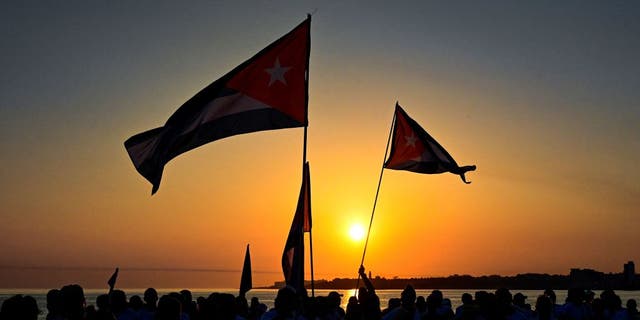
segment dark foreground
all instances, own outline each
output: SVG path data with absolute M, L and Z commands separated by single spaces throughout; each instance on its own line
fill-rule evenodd
M 342 297 L 338 292 L 330 292 L 327 296 L 308 297 L 297 294 L 290 286 L 280 289 L 275 300 L 275 307 L 270 310 L 256 298 L 249 300 L 226 293 L 212 293 L 205 297 L 194 298 L 188 290 L 170 293 L 159 298 L 155 289 L 148 288 L 141 297 L 137 295 L 129 296 L 123 291 L 117 290 L 98 296 L 95 305 L 86 305 L 84 291 L 80 286 L 72 285 L 50 290 L 47 296 L 47 310 L 38 310 L 35 299 L 29 296 L 17 295 L 4 301 L 0 310 L 0 319 L 20 320 L 25 319 L 36 320 L 39 314 L 46 315 L 46 319 L 91 320 L 95 319 L 124 320 L 169 319 L 173 320 L 226 319 L 232 320 L 253 319 L 296 319 L 300 320 L 329 319 L 373 319 L 584 319 L 640 319 L 634 298 L 624 302 L 611 290 L 604 291 L 598 296 L 587 290 L 575 289 L 568 290 L 566 302 L 556 303 L 555 292 L 551 290 L 541 291 L 538 297 L 527 297 L 518 292 L 502 289 L 462 294 L 462 305 L 452 309 L 450 297 L 445 297 L 438 289 L 425 296 L 417 296 L 412 286 L 407 286 L 398 297 L 390 299 L 387 306 L 380 306 L 380 300 L 370 282 L 365 282 L 366 287 L 361 288 L 357 297 Z M 341 307 L 343 300 L 348 300 L 345 310 Z M 528 298 L 533 305 L 527 303 Z

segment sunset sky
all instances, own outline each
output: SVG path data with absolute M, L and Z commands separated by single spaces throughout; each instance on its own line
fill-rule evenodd
M 364 243 L 349 237 L 353 224 L 367 226 L 396 101 L 453 155 L 459 165 L 477 165 L 478 170 L 467 174 L 470 186 L 451 174 L 431 175 L 385 170 L 365 265 L 374 275 L 407 277 L 467 274 L 568 273 L 573 266 L 618 273 L 629 259 L 640 264 L 640 49 L 640 1 L 458 1 L 454 2 L 232 1 L 23 1 L 13 0 L 0 2 L 0 236 L 0 287 L 51 287 L 76 282 L 88 287 L 102 287 L 114 266 L 121 266 L 121 287 L 238 287 L 246 243 L 251 244 L 255 286 L 283 280 L 279 262 L 296 205 L 301 179 L 303 128 L 257 132 L 219 140 L 177 157 L 166 166 L 160 191 L 150 197 L 151 185 L 136 172 L 122 144 L 129 136 L 160 126 L 188 98 L 296 26 L 315 10 L 311 25 L 308 149 L 311 170 L 315 278 L 356 277 Z

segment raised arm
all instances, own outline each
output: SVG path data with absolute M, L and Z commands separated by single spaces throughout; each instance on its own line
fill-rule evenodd
M 362 264 L 359 269 L 359 273 L 367 289 L 370 293 L 375 294 L 375 289 L 369 278 L 367 277 L 364 266 Z

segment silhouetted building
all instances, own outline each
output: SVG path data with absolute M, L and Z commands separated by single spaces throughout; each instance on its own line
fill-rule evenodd
M 591 288 L 602 287 L 605 279 L 604 280 L 605 273 L 601 272 L 590 269 L 584 269 L 572 268 L 569 275 L 571 287 Z
M 636 276 L 635 273 L 635 266 L 633 261 L 629 261 L 624 265 L 623 274 L 624 278 L 625 286 L 632 286 L 634 282 Z

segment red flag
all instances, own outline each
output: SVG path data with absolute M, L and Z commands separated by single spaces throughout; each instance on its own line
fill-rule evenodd
M 234 135 L 258 131 L 307 126 L 308 80 L 308 67 L 310 47 L 310 16 L 305 21 L 263 50 L 202 90 L 182 105 L 167 121 L 164 126 L 141 133 L 130 138 L 125 143 L 125 147 L 138 172 L 153 184 L 152 194 L 156 192 L 159 186 L 165 164 L 179 155 L 209 142 Z
M 422 128 L 417 122 L 410 118 L 400 106 L 396 103 L 395 118 L 391 150 L 390 155 L 385 164 L 385 169 L 406 170 L 419 173 L 432 174 L 447 172 L 459 175 L 464 183 L 471 183 L 466 181 L 465 173 L 476 169 L 476 165 L 459 167 L 456 162 L 443 147 Z
M 285 246 L 282 258 L 282 268 L 286 284 L 294 288 L 299 294 L 304 288 L 304 232 L 311 229 L 310 191 L 309 166 L 308 162 L 304 164 L 303 173 L 303 180 L 299 196 L 297 207 Z

